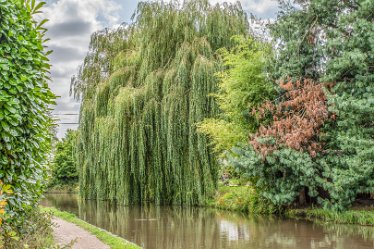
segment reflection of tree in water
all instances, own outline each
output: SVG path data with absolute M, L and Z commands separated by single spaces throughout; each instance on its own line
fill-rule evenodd
M 56 207 L 62 210 L 70 212 L 77 214 L 78 206 L 78 196 L 75 194 L 45 194 L 45 198 L 41 201 L 41 204 L 45 206 L 51 206 Z
M 274 217 L 250 217 L 238 213 L 199 208 L 161 207 L 150 206 L 140 207 L 129 207 L 116 205 L 112 203 L 79 200 L 79 216 L 90 223 L 105 229 L 143 246 L 146 249 L 253 249 L 313 249 L 317 248 L 338 249 L 364 249 L 373 248 L 374 234 L 374 228 L 370 227 L 339 225 L 324 226 L 303 221 L 281 219 Z M 71 202 L 76 202 L 69 207 L 77 206 L 76 198 L 69 200 L 67 196 L 57 196 L 49 200 L 62 210 Z
M 245 226 L 236 224 L 223 219 L 220 222 L 220 229 L 221 237 L 225 237 L 230 241 L 244 240 L 248 240 L 250 236 L 249 235 L 248 229 Z
M 265 217 L 253 217 L 247 220 L 249 229 L 252 237 L 249 244 L 249 248 L 292 248 L 309 249 L 320 248 L 343 249 L 349 249 L 353 248 L 358 249 L 373 248 L 373 238 L 364 240 L 364 234 L 357 230 L 358 226 L 337 225 L 328 227 L 304 221 L 291 220 L 287 220 Z M 374 228 L 371 227 L 364 230 L 366 234 L 374 233 Z M 349 229 L 352 233 L 347 233 Z M 343 234 L 339 232 L 344 231 Z
M 189 209 L 177 207 L 157 207 L 153 206 L 143 207 L 128 207 L 112 205 L 101 202 L 82 202 L 80 209 L 80 216 L 89 222 L 101 227 L 143 246 L 148 249 L 155 248 L 184 248 L 221 248 L 219 244 L 219 226 L 214 218 L 215 214 L 211 211 L 202 211 L 194 208 Z
M 345 225 L 329 224 L 323 226 L 323 231 L 329 234 L 333 234 L 337 238 L 339 238 L 341 243 L 337 244 L 336 249 L 347 248 L 374 248 L 374 227 L 369 226 L 349 225 Z

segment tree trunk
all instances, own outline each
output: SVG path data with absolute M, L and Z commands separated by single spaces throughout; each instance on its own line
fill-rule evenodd
M 305 188 L 302 188 L 299 193 L 299 205 L 301 206 L 305 206 L 306 202 L 306 192 Z

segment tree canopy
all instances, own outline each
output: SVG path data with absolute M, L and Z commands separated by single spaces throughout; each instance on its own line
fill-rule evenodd
M 185 204 L 202 204 L 208 196 L 212 196 L 217 185 L 217 164 L 206 136 L 195 131 L 197 123 L 216 115 L 218 111 L 217 105 L 210 93 L 215 92 L 217 85 L 215 74 L 222 66 L 215 52 L 219 48 L 229 48 L 235 44 L 230 38 L 235 35 L 246 35 L 248 31 L 248 24 L 246 15 L 239 4 L 212 5 L 206 0 L 180 2 L 176 1 L 169 3 L 162 2 L 140 3 L 134 17 L 134 23 L 126 27 L 97 33 L 92 36 L 90 50 L 78 76 L 73 79 L 72 89 L 76 95 L 82 97 L 81 118 L 78 136 L 77 156 L 80 167 L 80 187 L 82 197 L 87 198 L 114 200 L 127 204 L 149 201 L 156 203 Z
M 55 146 L 54 156 L 52 168 L 52 174 L 51 185 L 60 185 L 78 183 L 78 174 L 76 162 L 74 152 L 77 138 L 76 134 L 77 132 L 72 130 L 68 130 L 63 139 L 57 142 Z

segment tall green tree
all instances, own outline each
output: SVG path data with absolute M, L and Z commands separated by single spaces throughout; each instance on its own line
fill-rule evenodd
M 326 142 L 326 158 L 321 159 L 321 164 L 324 168 L 324 175 L 328 180 L 323 186 L 329 193 L 330 201 L 329 205 L 336 208 L 349 205 L 354 201 L 358 194 L 369 194 L 374 192 L 374 69 L 374 27 L 373 23 L 374 17 L 374 1 L 336 2 L 337 6 L 331 6 L 331 11 L 337 11 L 338 15 L 334 22 L 328 23 L 326 52 L 328 60 L 326 64 L 326 71 L 321 80 L 336 83 L 333 93 L 329 99 L 330 110 L 337 115 L 336 121 L 326 126 L 324 138 Z
M 53 166 L 52 174 L 51 185 L 56 185 L 73 184 L 78 182 L 78 173 L 77 169 L 76 160 L 74 153 L 77 138 L 76 134 L 77 132 L 72 130 L 68 130 L 65 136 L 62 140 L 58 141 L 55 147 L 55 152 L 53 162 Z
M 280 58 L 287 57 L 288 62 L 283 59 L 281 63 L 276 63 L 279 73 L 279 77 L 287 77 L 312 78 L 321 82 L 335 82 L 335 87 L 329 97 L 329 103 L 330 111 L 336 114 L 336 120 L 327 123 L 321 140 L 325 141 L 325 150 L 320 156 L 318 163 L 322 168 L 320 174 L 322 186 L 328 193 L 326 204 L 338 209 L 351 204 L 355 199 L 358 193 L 367 193 L 374 192 L 373 178 L 374 174 L 374 114 L 374 89 L 373 85 L 374 73 L 374 60 L 373 51 L 374 27 L 373 23 L 374 7 L 373 1 L 362 0 L 348 1 L 339 1 L 313 0 L 304 2 L 302 10 L 292 10 L 284 15 L 273 28 L 275 36 L 284 41 L 280 51 Z M 292 28 L 295 32 L 287 32 Z
M 230 38 L 234 35 L 246 35 L 248 31 L 247 17 L 239 4 L 211 5 L 205 0 L 183 2 L 173 1 L 169 3 L 162 2 L 140 3 L 134 17 L 134 23 L 127 28 L 122 27 L 115 31 L 107 30 L 94 34 L 91 43 L 91 50 L 86 58 L 79 75 L 73 79 L 72 87 L 76 95 L 82 96 L 81 118 L 78 136 L 79 141 L 77 150 L 81 195 L 85 198 L 117 200 L 121 203 L 140 203 L 148 201 L 156 203 L 183 204 L 201 204 L 214 193 L 218 177 L 216 160 L 209 147 L 206 135 L 197 133 L 196 125 L 206 118 L 214 117 L 218 111 L 214 98 L 208 95 L 217 89 L 217 80 L 214 74 L 222 67 L 215 52 L 219 48 L 232 46 L 233 42 Z
M 18 232 L 23 232 L 33 228 L 27 223 L 27 218 L 31 211 L 36 205 L 42 193 L 46 178 L 46 162 L 50 148 L 51 136 L 50 132 L 52 122 L 49 116 L 49 109 L 55 98 L 48 86 L 50 67 L 44 45 L 44 36 L 45 30 L 42 26 L 46 21 L 38 23 L 33 20 L 33 15 L 40 12 L 40 10 L 45 3 L 41 2 L 17 0 L 0 0 L 0 7 L 0 179 L 5 185 L 10 186 L 13 194 L 5 197 L 1 194 L 1 198 L 7 198 L 7 204 L 5 209 L 6 215 L 0 231 L 6 234 L 9 229 L 14 229 Z

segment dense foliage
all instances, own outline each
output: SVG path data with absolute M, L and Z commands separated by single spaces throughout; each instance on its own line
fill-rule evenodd
M 272 98 L 275 92 L 272 83 L 266 78 L 265 69 L 266 60 L 271 54 L 271 50 L 269 45 L 253 38 L 237 37 L 232 38 L 235 43 L 234 47 L 230 49 L 223 48 L 218 51 L 225 68 L 226 69 L 217 73 L 220 80 L 217 91 L 210 93 L 215 97 L 221 111 L 218 117 L 206 119 L 199 124 L 199 130 L 212 138 L 217 152 L 224 152 L 230 149 L 237 144 L 246 142 L 248 137 L 248 132 L 257 130 L 260 123 L 257 117 L 249 114 L 249 110 L 257 107 L 265 101 Z
M 273 80 L 283 80 L 293 86 L 300 85 L 298 94 L 289 95 L 285 100 L 283 89 L 278 89 L 279 96 L 275 102 L 257 110 L 273 117 L 273 122 L 267 126 L 262 127 L 252 140 L 252 146 L 236 150 L 237 157 L 233 158 L 234 163 L 254 179 L 255 185 L 263 191 L 263 195 L 278 205 L 289 205 L 299 198 L 300 202 L 304 202 L 306 197 L 312 197 L 311 202 L 317 201 L 327 207 L 340 210 L 352 204 L 358 194 L 368 194 L 374 192 L 374 84 L 374 42 L 374 2 L 369 0 L 342 1 L 336 0 L 297 1 L 300 7 L 296 8 L 286 4 L 277 22 L 271 26 L 272 35 L 277 44 L 277 53 L 272 65 L 272 69 L 269 74 Z M 323 95 L 319 84 L 310 82 L 331 82 L 334 86 L 331 91 L 325 88 Z
M 54 186 L 59 185 L 73 184 L 78 182 L 78 174 L 74 152 L 74 150 L 76 143 L 77 136 L 76 135 L 77 132 L 72 130 L 68 130 L 65 136 L 62 140 L 58 141 L 56 145 L 55 144 L 55 149 L 52 170 L 52 177 L 50 185 Z
M 257 116 L 261 120 L 267 120 L 270 115 L 273 119 L 271 124 L 261 125 L 256 133 L 251 136 L 250 143 L 256 151 L 261 153 L 265 157 L 270 153 L 284 146 L 299 151 L 308 151 L 311 157 L 316 157 L 317 153 L 322 151 L 322 147 L 318 140 L 318 135 L 323 124 L 328 120 L 329 116 L 326 96 L 324 92 L 324 85 L 320 83 L 318 84 L 310 80 L 306 80 L 302 82 L 299 80 L 294 83 L 292 81 L 286 82 L 280 82 L 279 87 L 283 92 L 279 97 L 277 103 L 270 101 L 266 101 L 260 107 L 252 109 L 252 115 Z
M 53 103 L 54 96 L 50 91 L 47 83 L 49 79 L 48 72 L 50 67 L 43 44 L 44 29 L 42 25 L 46 22 L 37 23 L 31 18 L 44 5 L 43 1 L 38 4 L 34 1 L 8 0 L 0 0 L 0 179 L 4 186 L 9 186 L 12 191 L 10 195 L 2 192 L 1 199 L 5 198 L 7 202 L 5 207 L 6 217 L 2 222 L 1 231 L 5 237 L 15 235 L 9 230 L 14 230 L 19 233 L 27 233 L 31 221 L 25 219 L 30 216 L 31 211 L 36 205 L 42 192 L 46 174 L 46 168 L 45 164 L 50 146 L 50 132 L 51 121 L 48 115 L 49 111 L 49 105 Z
M 335 94 L 329 97 L 330 110 L 337 114 L 337 121 L 325 127 L 326 155 L 319 163 L 324 167 L 324 177 L 329 180 L 323 184 L 324 189 L 329 192 L 332 207 L 338 207 L 350 205 L 359 193 L 374 193 L 374 69 L 374 27 L 373 23 L 374 15 L 374 1 L 355 0 L 351 2 L 341 3 L 337 1 L 328 4 L 326 8 L 333 16 L 335 11 L 337 16 L 325 26 L 329 27 L 326 47 L 326 57 L 329 58 L 323 78 L 326 81 L 332 81 L 337 83 L 334 90 Z M 320 7 L 321 3 L 316 2 L 316 11 Z
M 219 173 L 216 158 L 208 144 L 213 143 L 215 151 L 221 155 L 236 146 L 223 162 L 240 170 L 252 182 L 258 193 L 279 207 L 295 204 L 317 203 L 336 210 L 347 208 L 359 196 L 374 192 L 374 86 L 373 23 L 374 3 L 369 0 L 296 0 L 292 3 L 281 0 L 282 10 L 277 21 L 270 25 L 274 51 L 264 42 L 249 35 L 247 19 L 239 4 L 210 6 L 207 0 L 198 1 L 141 3 L 135 15 L 135 22 L 128 26 L 96 33 L 92 37 L 90 51 L 77 77 L 73 78 L 72 89 L 77 97 L 82 97 L 81 118 L 77 141 L 77 162 L 80 167 L 80 184 L 82 196 L 86 198 L 117 200 L 123 203 L 138 203 L 146 201 L 177 204 L 201 204 L 216 188 Z
M 55 244 L 53 234 L 53 228 L 54 224 L 52 221 L 52 216 L 43 212 L 37 208 L 30 212 L 27 219 L 28 229 L 23 230 L 22 234 L 16 236 L 15 238 L 6 240 L 4 249 L 23 249 L 27 248 L 34 249 L 63 249 L 67 248 Z
M 149 2 L 139 4 L 134 23 L 127 27 L 97 33 L 92 36 L 91 49 L 77 77 L 73 78 L 72 86 L 76 95 L 83 98 L 77 150 L 81 194 L 83 198 L 116 200 L 122 203 L 138 203 L 149 201 L 156 203 L 183 204 L 202 204 L 208 196 L 212 196 L 217 185 L 218 171 L 216 160 L 212 153 L 206 136 L 196 132 L 196 124 L 207 118 L 214 117 L 219 109 L 210 93 L 216 91 L 217 85 L 215 74 L 222 66 L 214 51 L 220 48 L 230 48 L 234 43 L 230 38 L 235 35 L 246 35 L 248 31 L 247 17 L 238 4 L 230 4 L 211 6 L 207 0 L 198 0 L 181 3 Z

